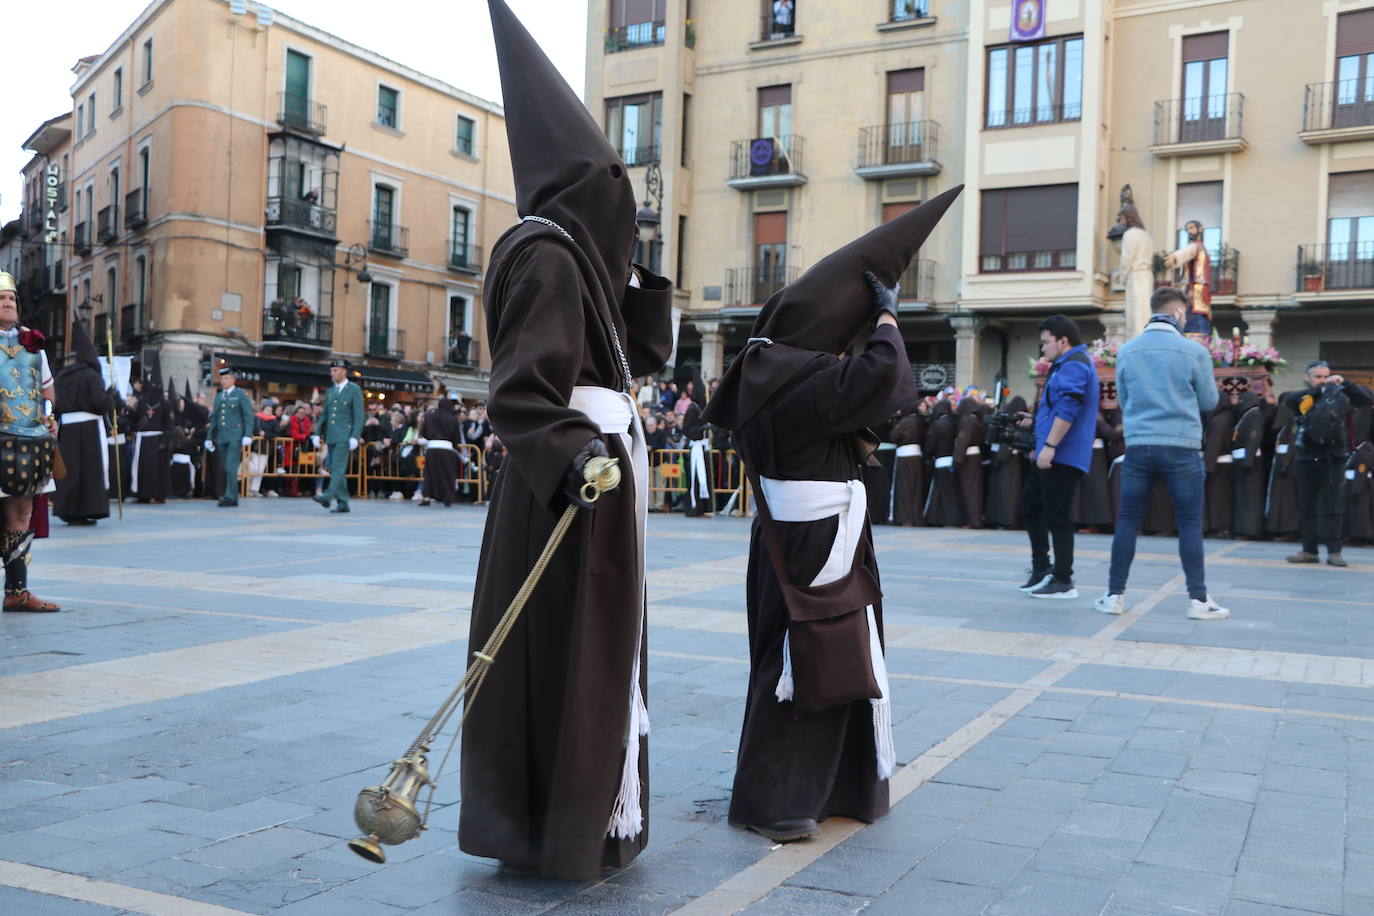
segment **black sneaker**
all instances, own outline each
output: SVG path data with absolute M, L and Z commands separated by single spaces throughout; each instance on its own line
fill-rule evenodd
M 1065 600 L 1078 598 L 1078 593 L 1071 580 L 1066 581 L 1051 576 L 1046 582 L 1028 592 L 1031 598 L 1054 599 Z
M 1037 570 L 1032 569 L 1029 573 L 1029 577 L 1024 585 L 1017 587 L 1024 592 L 1028 592 L 1045 584 L 1051 576 L 1051 572 L 1049 569 Z

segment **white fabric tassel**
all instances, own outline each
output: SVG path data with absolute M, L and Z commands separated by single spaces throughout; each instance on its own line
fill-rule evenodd
M 792 666 L 790 651 L 790 633 L 785 633 L 782 654 L 782 670 L 775 691 L 775 696 L 779 702 L 786 702 L 794 699 L 794 688 Z
M 638 836 L 643 826 L 639 764 L 640 738 L 649 734 L 649 721 L 647 709 L 640 686 L 639 656 L 636 652 L 632 684 L 626 746 L 620 788 L 612 812 L 607 833 L 612 838 L 629 840 Z
M 872 708 L 877 774 L 880 780 L 889 779 L 895 770 L 895 750 L 891 712 L 890 685 L 881 643 L 878 633 L 873 609 L 870 605 L 866 610 L 870 640 L 870 654 L 873 672 L 881 693 L 880 698 L 870 700 Z

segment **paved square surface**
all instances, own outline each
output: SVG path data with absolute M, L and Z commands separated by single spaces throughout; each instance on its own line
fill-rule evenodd
M 0 623 L 0 914 L 154 914 L 170 916 L 556 913 L 1193 914 L 1374 913 L 1374 551 L 1348 548 L 1351 570 L 1285 565 L 1289 544 L 1209 541 L 1209 587 L 1234 616 L 1223 622 L 1189 622 L 1173 541 L 1142 539 L 1123 617 L 1103 617 L 1090 606 L 1105 584 L 1109 538 L 1079 537 L 1078 601 L 1032 601 L 1015 591 L 1028 553 L 1021 532 L 879 528 L 898 761 L 891 815 L 872 826 L 832 819 L 817 840 L 780 847 L 725 824 L 747 669 L 743 591 L 749 531 L 746 520 L 650 517 L 650 846 L 624 871 L 590 884 L 514 878 L 456 850 L 457 773 L 443 773 L 429 830 L 374 867 L 345 849 L 356 791 L 378 781 L 460 676 L 484 510 L 356 500 L 351 516 L 329 516 L 306 500 L 255 500 L 234 511 L 197 503 L 126 507 L 125 521 L 55 532 L 35 548 L 34 591 L 65 606 L 59 615 L 4 615 Z

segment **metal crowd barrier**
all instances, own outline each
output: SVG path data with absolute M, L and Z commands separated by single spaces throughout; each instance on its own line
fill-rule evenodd
M 260 491 L 264 480 L 271 479 L 310 481 L 304 488 L 313 492 L 314 483 L 327 477 L 328 463 L 324 449 L 317 452 L 308 440 L 304 445 L 289 437 L 267 437 L 257 436 L 243 450 L 239 473 L 240 494 L 245 497 L 252 491 Z M 400 449 L 375 443 L 361 443 L 358 449 L 350 453 L 347 474 L 351 491 L 357 498 L 369 498 L 372 481 L 382 481 L 403 486 L 420 484 L 423 479 L 424 449 L 417 445 L 410 456 L 400 456 Z M 470 485 L 476 488 L 476 505 L 483 502 L 487 489 L 484 454 L 479 446 L 472 444 L 455 444 L 459 459 L 458 486 Z
M 747 479 L 743 463 L 733 449 L 727 450 L 710 449 L 707 453 L 707 461 L 712 472 L 713 509 L 724 509 L 731 497 L 736 496 L 732 510 L 749 515 L 752 489 Z M 660 449 L 649 452 L 650 472 L 649 499 L 651 508 L 661 508 L 667 496 L 687 495 L 690 479 L 690 449 Z
M 422 482 L 427 450 L 419 444 L 411 447 L 415 450 L 409 455 L 400 454 L 407 446 L 385 448 L 378 442 L 369 445 L 368 460 L 365 467 L 365 487 L 369 490 L 372 481 L 385 481 L 403 486 L 418 485 Z M 482 504 L 487 490 L 484 452 L 478 445 L 466 443 L 454 443 L 459 462 L 458 475 L 455 482 L 458 487 L 468 485 L 476 488 L 475 504 Z

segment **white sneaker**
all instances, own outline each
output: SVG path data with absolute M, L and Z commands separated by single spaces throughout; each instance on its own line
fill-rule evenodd
M 404 500 L 403 494 L 399 491 L 392 491 L 387 499 L 392 500 Z
M 1190 600 L 1186 618 L 1200 620 L 1219 620 L 1229 617 L 1229 610 L 1217 604 L 1209 596 L 1204 600 Z
M 1106 593 L 1095 600 L 1094 607 L 1097 611 L 1108 614 L 1115 615 L 1121 615 L 1124 611 L 1124 596 L 1120 594 L 1116 594 Z

